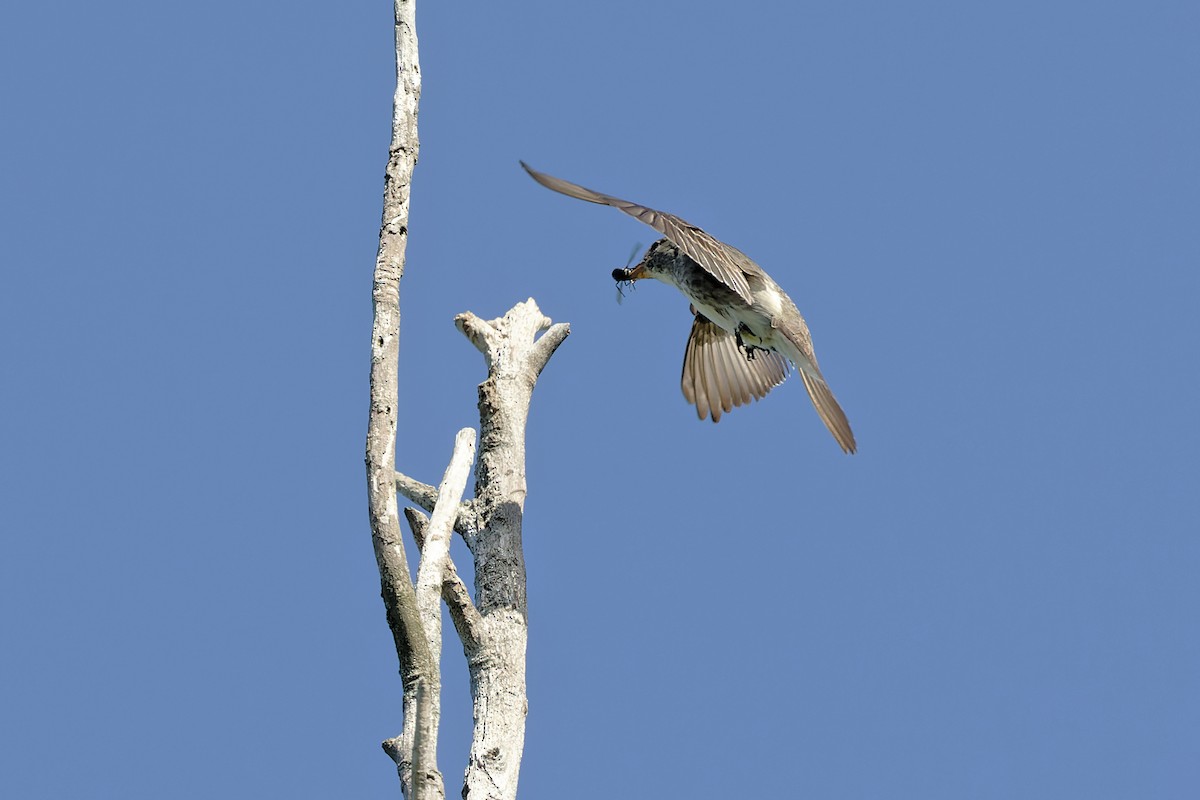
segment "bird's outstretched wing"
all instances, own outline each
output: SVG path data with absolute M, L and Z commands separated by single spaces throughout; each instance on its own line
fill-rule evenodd
M 789 373 L 789 362 L 776 351 L 756 350 L 754 359 L 748 359 L 734 336 L 697 313 L 687 342 L 682 371 L 681 388 L 686 399 L 696 406 L 698 416 L 702 420 L 711 415 L 712 422 L 718 422 L 722 413 L 765 396 L 770 390 L 784 381 Z
M 638 219 L 665 236 L 711 275 L 722 282 L 748 303 L 752 302 L 751 292 L 743 270 L 744 262 L 754 263 L 738 251 L 729 247 L 697 227 L 674 215 L 645 207 L 635 203 L 600 193 L 535 170 L 521 160 L 521 165 L 533 179 L 545 187 L 568 196 L 594 203 L 608 205 Z

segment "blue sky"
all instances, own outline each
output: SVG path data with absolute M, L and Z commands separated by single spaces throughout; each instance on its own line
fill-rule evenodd
M 1200 706 L 1197 313 L 1200 257 L 1200 11 L 1194 3 L 611 3 L 421 4 L 418 15 L 425 94 L 402 305 L 400 467 L 435 483 L 459 428 L 473 424 L 482 360 L 451 323 L 463 309 L 491 318 L 529 296 L 574 331 L 540 379 L 531 412 L 526 540 L 531 631 L 524 798 L 804 796 L 826 798 L 1192 798 L 1200 785 Z M 68 3 L 15 6 L 0 29 L 3 398 L 0 710 L 0 787 L 8 797 L 394 797 L 395 773 L 377 743 L 399 730 L 399 685 L 369 540 L 363 471 L 371 286 L 393 86 L 389 4 Z M 663 285 L 642 285 L 618 307 L 609 272 L 655 234 L 617 212 L 548 193 L 520 172 L 517 161 L 679 215 L 749 253 L 786 288 L 809 320 L 824 371 L 854 425 L 860 453 L 843 457 L 794 380 L 714 425 L 697 421 L 678 390 L 688 303 Z M 448 640 L 441 766 L 455 797 L 470 729 L 465 670 Z

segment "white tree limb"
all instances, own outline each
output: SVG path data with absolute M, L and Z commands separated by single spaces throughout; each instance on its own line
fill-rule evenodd
M 476 609 L 465 584 L 458 574 L 452 558 L 448 558 L 441 588 L 443 601 L 447 604 L 450 615 L 468 658 L 479 649 L 482 641 L 482 619 Z M 418 548 L 423 548 L 429 521 L 418 509 L 406 508 L 404 514 L 408 521 Z
M 432 513 L 437 500 L 438 492 L 437 488 L 414 479 L 396 470 L 395 480 L 396 492 L 429 513 Z M 477 528 L 477 513 L 474 500 L 464 500 L 460 504 L 454 523 L 454 530 L 460 533 L 466 540 L 470 540 Z
M 441 626 L 441 585 L 449 560 L 449 545 L 453 524 L 474 458 L 476 433 L 473 429 L 465 428 L 457 433 L 452 455 L 439 488 L 438 497 L 427 531 L 418 568 L 415 591 L 417 607 L 433 664 L 440 665 L 442 643 Z M 427 800 L 444 797 L 444 788 L 441 774 L 436 765 L 436 754 L 440 716 L 441 685 L 440 668 L 418 681 L 412 761 L 412 795 L 415 800 Z
M 412 751 L 412 781 L 411 796 L 413 800 L 443 800 L 445 795 L 441 774 L 436 767 L 436 750 L 438 713 L 436 709 L 437 703 L 432 690 L 426 686 L 424 679 L 416 681 L 415 716 Z
M 531 368 L 535 369 L 535 374 L 540 375 L 550 358 L 570 333 L 569 325 L 561 323 L 549 328 L 544 335 L 535 342 L 531 350 L 529 358 Z
M 395 474 L 395 480 L 396 492 L 410 501 L 416 504 L 427 512 L 431 513 L 437 500 L 438 492 L 437 487 L 421 482 L 397 470 Z
M 475 434 L 469 428 L 460 431 L 429 522 L 416 510 L 405 510 L 422 555 L 415 587 L 400 585 L 395 592 L 414 599 L 401 609 L 410 615 L 415 608 L 417 620 L 397 627 L 410 635 L 413 631 L 425 645 L 425 655 L 410 657 L 411 662 L 433 666 L 409 671 L 405 677 L 403 734 L 383 744 L 398 766 L 404 793 L 411 798 L 444 798 L 444 788 L 435 753 L 440 712 L 440 676 L 441 632 L 439 596 L 446 601 L 467 656 L 473 702 L 474 730 L 462 794 L 465 800 L 515 800 L 524 740 L 527 707 L 525 677 L 527 630 L 526 577 L 521 537 L 525 496 L 525 427 L 533 388 L 548 359 L 570 332 L 566 324 L 553 325 L 531 299 L 514 307 L 502 318 L 485 321 L 469 313 L 460 314 L 455 322 L 485 356 L 489 377 L 479 386 L 480 452 L 476 470 L 476 499 L 461 502 Z M 464 536 L 475 560 L 475 604 L 448 556 L 450 532 L 465 512 L 471 514 L 471 536 Z M 431 488 L 408 478 L 392 481 L 427 502 Z M 398 653 L 407 640 L 397 635 Z M 391 567 L 398 575 L 400 561 Z M 395 549 L 402 560 L 403 547 Z
M 414 0 L 395 0 L 394 11 L 397 80 L 393 106 L 392 135 L 385 175 L 381 225 L 372 292 L 374 312 L 371 339 L 370 406 L 366 450 L 366 464 L 370 523 L 388 621 L 396 645 L 404 691 L 404 729 L 400 736 L 384 742 L 384 749 L 395 762 L 404 793 L 411 797 L 411 757 L 415 723 L 416 687 L 436 673 L 437 665 L 432 660 L 417 609 L 415 591 L 410 578 L 399 525 L 394 472 L 398 410 L 399 284 L 404 272 L 412 175 L 418 155 L 417 116 L 421 87 L 416 34 Z
M 370 399 L 366 462 L 371 529 L 388 620 L 395 641 L 403 684 L 403 732 L 383 745 L 395 762 L 405 797 L 437 800 L 445 795 L 435 758 L 440 696 L 440 597 L 445 597 L 468 653 L 475 724 L 462 795 L 465 800 L 515 800 L 523 743 L 526 710 L 525 655 L 527 636 L 525 573 L 521 534 L 525 496 L 525 427 L 532 390 L 543 367 L 570 331 L 566 325 L 553 326 L 531 299 L 514 307 L 502 318 L 486 322 L 469 313 L 458 316 L 455 322 L 487 359 L 489 378 L 479 387 L 480 439 L 475 501 L 459 503 L 466 477 L 460 465 L 469 461 L 461 432 L 436 501 L 429 487 L 395 472 L 398 390 L 399 284 L 404 271 L 412 174 L 418 156 L 417 114 L 421 89 L 415 21 L 415 0 L 395 0 L 396 85 L 379 246 L 374 272 Z M 416 586 L 411 582 L 398 519 L 397 491 L 433 513 L 423 543 Z M 471 602 L 447 554 L 451 526 L 462 532 L 475 560 L 475 605 Z
M 475 507 L 478 513 L 476 536 L 468 542 L 475 560 L 475 605 L 482 619 L 483 643 L 476 658 L 468 658 L 473 703 L 474 730 L 462 796 L 466 800 L 515 800 L 523 747 L 527 703 L 525 671 L 527 632 L 526 578 L 521 536 L 526 488 L 525 473 L 525 428 L 532 392 L 541 369 L 569 333 L 567 324 L 552 326 L 532 299 L 514 306 L 503 318 L 485 321 L 468 312 L 457 316 L 456 325 L 484 355 L 490 372 L 487 380 L 479 386 L 480 452 L 476 468 Z M 536 334 L 549 328 L 539 340 Z
M 440 654 L 441 609 L 440 602 L 442 580 L 449 563 L 449 546 L 453 524 L 474 458 L 476 432 L 470 428 L 464 428 L 457 434 L 452 456 L 439 489 L 438 499 L 426 531 L 416 582 L 417 603 L 431 651 L 436 659 Z

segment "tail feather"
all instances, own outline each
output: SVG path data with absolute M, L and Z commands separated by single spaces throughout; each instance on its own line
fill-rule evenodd
M 850 454 L 856 453 L 856 442 L 847 418 L 828 386 L 820 374 L 810 375 L 809 370 L 799 369 L 802 380 L 817 413 L 844 452 Z
M 856 442 L 847 417 L 826 383 L 818 365 L 807 326 L 797 310 L 795 314 L 796 324 L 783 326 L 780 331 L 783 335 L 778 344 L 785 355 L 796 365 L 814 408 L 843 451 L 848 454 L 856 453 Z

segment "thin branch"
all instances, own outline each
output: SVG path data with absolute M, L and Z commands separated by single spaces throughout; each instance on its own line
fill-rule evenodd
M 432 512 L 437 499 L 438 491 L 435 487 L 412 478 L 396 470 L 395 475 L 395 491 L 427 512 Z
M 461 313 L 455 317 L 455 325 L 471 342 L 479 351 L 489 358 L 489 367 L 493 352 L 496 348 L 496 344 L 498 333 L 493 325 L 468 311 Z
M 477 651 L 482 644 L 484 632 L 483 621 L 470 596 L 469 591 L 457 571 L 453 560 L 448 555 L 441 588 L 442 600 L 446 603 L 454 626 L 468 656 Z M 404 514 L 408 521 L 418 548 L 424 547 L 429 521 L 419 510 L 412 508 L 404 508 Z
M 423 679 L 416 682 L 416 723 L 414 731 L 412 765 L 414 779 L 412 793 L 413 800 L 431 800 L 444 794 L 444 788 L 438 792 L 440 774 L 436 771 L 436 747 L 437 735 L 432 693 Z
M 395 482 L 397 493 L 427 512 L 431 514 L 436 503 L 438 493 L 436 488 L 396 471 Z M 470 544 L 478 528 L 478 513 L 475 501 L 470 499 L 461 502 L 454 522 L 454 529 Z
M 453 524 L 474 458 L 476 431 L 466 427 L 457 434 L 452 456 L 439 489 L 438 499 L 427 529 L 416 581 L 417 606 L 420 612 L 432 652 L 440 652 L 440 606 L 441 586 L 449 559 L 449 543 Z M 435 643 L 435 632 L 439 639 Z
M 568 323 L 560 323 L 553 326 L 534 343 L 530 356 L 530 364 L 534 371 L 539 375 L 554 353 L 567 337 L 571 331 Z
M 436 676 L 437 667 L 422 626 L 401 537 L 395 485 L 396 441 L 398 409 L 398 362 L 400 325 L 399 286 L 404 272 L 412 177 L 418 154 L 417 117 L 421 86 L 415 23 L 415 0 L 394 0 L 396 83 L 393 105 L 391 142 L 385 174 L 379 243 L 375 265 L 372 295 L 374 312 L 371 339 L 370 400 L 366 450 L 366 465 L 370 523 L 388 621 L 396 646 L 404 690 L 404 727 L 400 736 L 383 742 L 384 749 L 396 764 L 403 792 L 412 794 L 411 746 L 415 722 L 415 685 Z
M 434 666 L 418 610 L 415 590 L 411 578 L 402 540 L 387 527 L 372 539 L 381 579 L 381 593 L 385 606 L 386 614 L 400 661 L 402 678 L 406 682 L 432 673 Z
M 411 796 L 416 800 L 444 797 L 444 788 L 436 757 L 440 712 L 441 686 L 439 669 L 442 645 L 440 600 L 442 577 L 446 569 L 452 527 L 474 458 L 476 433 L 473 429 L 467 428 L 460 431 L 456 437 L 453 452 L 441 483 L 419 562 L 415 589 L 417 609 L 435 670 L 420 677 L 412 687 L 406 687 L 406 729 L 411 715 L 413 719 L 411 786 Z M 415 689 L 415 695 L 409 700 L 409 689 Z

